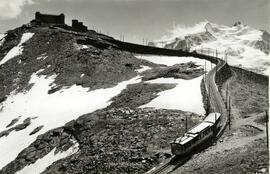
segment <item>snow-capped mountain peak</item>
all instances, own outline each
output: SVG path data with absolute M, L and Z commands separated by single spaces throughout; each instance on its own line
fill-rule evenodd
M 197 24 L 192 27 L 185 27 L 178 25 L 174 30 L 169 32 L 171 34 L 162 37 L 162 39 L 150 44 L 154 46 L 164 47 L 170 49 L 178 49 L 191 51 L 195 50 L 202 53 L 207 54 L 215 55 L 217 49 L 219 57 L 223 57 L 226 55 L 228 58 L 229 65 L 240 66 L 258 73 L 264 74 L 268 74 L 269 70 L 270 64 L 268 60 L 270 51 L 270 36 L 268 32 L 255 29 L 247 25 L 242 24 L 241 22 L 237 22 L 231 26 L 227 26 L 213 23 L 206 21 Z

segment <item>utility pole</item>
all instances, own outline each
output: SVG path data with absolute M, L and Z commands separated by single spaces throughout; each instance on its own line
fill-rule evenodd
M 216 58 L 218 58 L 218 52 L 216 48 Z
M 210 83 L 208 86 L 208 94 L 209 92 L 208 96 L 209 94 L 209 101 L 211 96 L 210 95 L 211 94 L 210 89 Z
M 205 74 L 207 69 L 206 63 L 206 59 L 205 61 Z
M 226 109 L 228 109 L 228 85 L 227 83 L 226 92 Z
M 209 111 L 208 111 L 210 114 L 211 110 L 211 97 L 210 84 L 208 86 L 208 97 L 209 107 Z
M 187 114 L 186 117 L 185 122 L 185 126 L 186 130 L 185 128 L 186 131 L 185 132 L 189 131 L 188 130 L 188 125 Z
M 266 129 L 267 143 L 267 148 L 269 148 L 269 141 L 268 128 L 268 121 L 269 123 L 268 116 L 268 112 L 266 109 Z
M 231 106 L 230 95 L 229 97 L 229 115 L 228 113 L 229 119 L 228 117 L 229 125 L 229 131 L 231 128 Z
M 206 70 L 206 66 L 205 64 L 204 73 L 204 78 L 206 81 L 206 74 L 207 68 Z M 205 82 L 205 81 L 204 80 L 204 82 Z
M 215 72 L 215 78 L 217 76 L 217 66 L 215 66 L 216 74 Z M 215 80 L 217 78 L 213 79 Z
M 203 68 L 203 81 L 205 84 L 205 68 L 202 64 Z

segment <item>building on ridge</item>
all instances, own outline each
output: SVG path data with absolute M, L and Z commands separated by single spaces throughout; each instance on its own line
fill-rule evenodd
M 62 12 L 60 15 L 42 14 L 40 12 L 36 12 L 35 15 L 35 22 L 39 23 L 52 24 L 65 25 L 65 16 Z
M 88 31 L 88 30 L 87 26 L 83 25 L 83 22 L 79 22 L 78 20 L 74 19 L 72 21 L 72 28 L 77 31 L 81 31 L 84 32 Z

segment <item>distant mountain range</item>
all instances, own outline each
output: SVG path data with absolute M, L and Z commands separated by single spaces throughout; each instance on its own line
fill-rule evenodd
M 266 31 L 258 30 L 246 25 L 244 25 L 240 22 L 236 22 L 233 26 L 228 26 L 216 24 L 208 22 L 203 22 L 196 25 L 192 28 L 176 28 L 173 35 L 170 39 L 164 39 L 154 42 L 150 42 L 149 45 L 167 48 L 170 49 L 179 49 L 191 51 L 195 50 L 202 53 L 215 55 L 217 50 L 219 57 L 225 57 L 225 53 L 228 58 L 229 65 L 239 66 L 253 71 L 262 74 L 269 74 L 270 64 L 269 60 L 270 46 L 270 34 Z

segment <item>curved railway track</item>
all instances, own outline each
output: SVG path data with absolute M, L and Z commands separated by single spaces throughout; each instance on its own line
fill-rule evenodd
M 221 136 L 227 125 L 228 119 L 228 115 L 227 111 L 226 106 L 222 98 L 220 92 L 219 94 L 218 88 L 215 82 L 216 73 L 220 71 L 227 63 L 224 61 L 220 59 L 218 59 L 218 61 L 217 66 L 210 70 L 206 76 L 205 81 L 205 86 L 207 90 L 207 93 L 210 98 L 210 111 L 213 112 L 217 112 L 222 113 L 221 120 L 221 128 L 216 137 L 217 138 L 219 138 Z
M 213 112 L 217 112 L 222 113 L 221 122 L 221 128 L 217 135 L 214 140 L 216 140 L 221 136 L 225 129 L 227 125 L 228 119 L 228 115 L 225 104 L 218 90 L 218 88 L 215 81 L 216 73 L 220 71 L 226 64 L 226 62 L 218 58 L 212 57 L 210 58 L 214 59 L 217 63 L 216 66 L 208 72 L 205 78 L 204 84 L 205 84 L 206 91 L 210 99 L 210 111 Z M 178 158 L 174 157 L 169 161 L 155 169 L 148 172 L 146 173 L 149 174 L 153 174 L 168 173 L 172 172 L 175 168 L 179 167 L 187 161 L 192 154 L 188 157 L 186 157 Z M 209 142 L 210 146 L 211 142 Z M 198 152 L 200 151 L 198 148 Z M 195 151 L 193 154 L 196 153 Z

